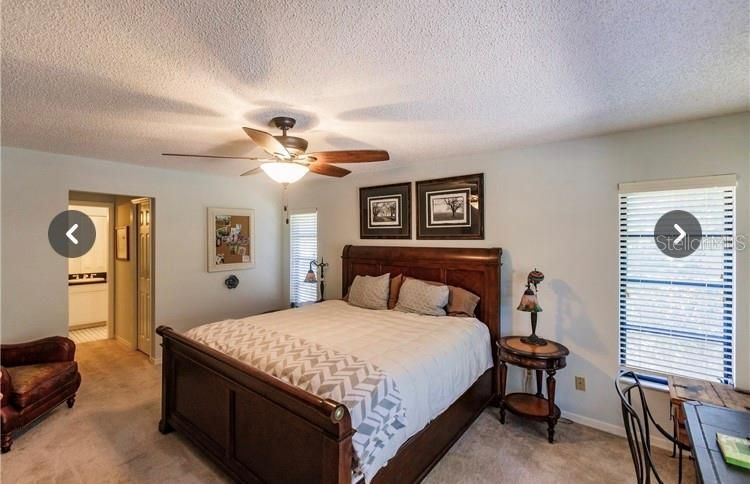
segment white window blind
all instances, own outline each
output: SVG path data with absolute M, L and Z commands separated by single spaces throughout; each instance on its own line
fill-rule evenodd
M 619 195 L 619 286 L 620 360 L 621 364 L 657 377 L 670 374 L 731 383 L 734 376 L 735 219 L 735 184 L 727 183 L 723 186 L 702 186 L 698 183 L 699 188 L 684 188 L 667 190 L 657 186 L 644 187 L 644 191 L 635 191 L 630 185 Z M 700 222 L 703 235 L 699 249 L 685 258 L 671 258 L 661 252 L 654 241 L 654 227 L 660 217 L 671 210 L 689 211 Z
M 317 211 L 300 211 L 290 213 L 289 219 L 290 261 L 290 302 L 296 304 L 307 302 L 315 302 L 318 298 L 318 284 L 303 282 L 310 266 L 310 262 L 317 259 Z

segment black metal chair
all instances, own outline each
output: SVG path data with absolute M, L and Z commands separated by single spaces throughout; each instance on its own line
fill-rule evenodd
M 670 442 L 678 448 L 679 467 L 678 482 L 682 483 L 682 456 L 683 450 L 690 450 L 689 446 L 685 446 L 661 427 L 654 419 L 650 411 L 638 377 L 633 371 L 622 368 L 618 372 L 615 386 L 621 401 L 623 421 L 632 458 L 634 463 L 636 476 L 638 484 L 650 484 L 652 472 L 658 483 L 663 483 L 654 464 L 651 452 L 651 423 Z M 640 403 L 641 410 L 640 414 L 634 406 L 634 400 Z M 637 395 L 634 399 L 632 392 L 637 388 Z

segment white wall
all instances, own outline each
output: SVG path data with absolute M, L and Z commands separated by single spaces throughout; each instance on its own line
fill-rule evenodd
M 265 177 L 232 178 L 167 170 L 11 148 L 2 148 L 2 230 L 4 237 L 2 248 L 2 341 L 10 343 L 53 335 L 67 335 L 68 310 L 67 260 L 54 252 L 47 239 L 48 225 L 54 216 L 67 209 L 70 190 L 155 197 L 155 323 L 170 325 L 181 331 L 203 322 L 246 315 L 284 306 L 282 299 L 281 188 Z M 208 273 L 206 269 L 206 207 L 253 208 L 256 212 L 256 269 L 233 272 L 240 278 L 239 288 L 229 291 L 222 282 L 231 272 Z
M 545 312 L 540 314 L 538 334 L 560 341 L 572 351 L 566 369 L 558 373 L 558 401 L 562 409 L 579 420 L 615 431 L 620 425 L 619 409 L 612 381 L 618 365 L 618 325 L 617 310 L 618 182 L 734 173 L 738 174 L 738 233 L 749 233 L 750 113 L 617 134 L 501 151 L 480 156 L 472 155 L 410 167 L 395 163 L 393 170 L 349 176 L 345 179 L 304 181 L 290 188 L 290 208 L 319 208 L 319 251 L 331 264 L 328 287 L 331 298 L 341 293 L 341 251 L 345 244 L 449 246 L 495 246 L 503 248 L 502 299 L 501 312 L 504 335 L 529 333 L 529 315 L 513 310 L 520 299 L 527 273 L 536 267 L 547 275 L 538 295 Z M 485 173 L 485 241 L 359 240 L 358 187 L 475 173 Z M 750 346 L 748 276 L 750 249 L 738 254 L 737 300 L 738 332 L 738 375 L 747 385 L 750 378 Z M 650 396 L 664 420 L 669 402 L 662 392 Z M 586 393 L 573 389 L 576 374 L 587 378 Z M 513 378 L 517 386 L 521 372 L 516 371 Z

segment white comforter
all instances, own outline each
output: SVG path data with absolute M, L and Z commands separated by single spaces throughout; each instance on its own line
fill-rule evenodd
M 367 481 L 395 455 L 401 445 L 446 409 L 476 381 L 492 365 L 490 337 L 487 327 L 475 318 L 433 317 L 388 310 L 372 310 L 355 307 L 343 301 L 333 300 L 296 309 L 249 317 L 238 321 L 247 321 L 271 330 L 289 334 L 355 357 L 377 366 L 394 379 L 399 389 L 406 414 L 406 429 L 379 451 L 375 461 L 365 474 Z

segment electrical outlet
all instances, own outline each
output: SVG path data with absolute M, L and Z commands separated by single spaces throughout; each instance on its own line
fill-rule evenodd
M 586 382 L 585 377 L 580 376 L 576 376 L 575 379 L 575 386 L 576 390 L 582 391 L 586 391 Z

